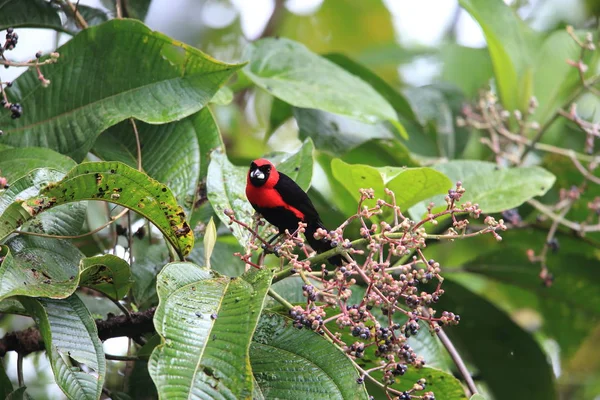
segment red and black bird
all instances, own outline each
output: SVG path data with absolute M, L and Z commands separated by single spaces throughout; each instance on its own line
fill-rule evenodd
M 331 241 L 324 239 L 318 240 L 313 237 L 318 228 L 326 229 L 323 224 L 313 204 L 307 194 L 288 176 L 276 170 L 275 166 L 269 161 L 265 159 L 257 159 L 251 163 L 247 177 L 246 196 L 254 209 L 279 230 L 279 234 L 285 233 L 286 228 L 290 234 L 297 230 L 299 222 L 306 223 L 305 236 L 307 241 L 314 250 L 321 253 L 331 249 Z M 338 255 L 327 259 L 332 265 L 342 265 L 342 257 Z

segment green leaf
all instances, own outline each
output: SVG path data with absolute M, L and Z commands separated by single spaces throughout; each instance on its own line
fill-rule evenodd
M 180 255 L 187 255 L 193 246 L 193 234 L 185 218 L 185 212 L 177 205 L 170 189 L 142 173 L 124 164 L 116 162 L 94 162 L 81 164 L 73 169 L 60 181 L 49 185 L 42 189 L 38 197 L 14 203 L 1 215 L 0 238 L 4 238 L 22 223 L 34 217 L 41 212 L 54 206 L 81 200 L 101 200 L 117 204 L 135 211 L 152 222 L 164 235 Z
M 400 141 L 392 140 L 375 139 L 364 143 L 344 154 L 341 159 L 345 162 L 351 164 L 367 164 L 376 167 L 382 167 L 392 165 L 398 166 L 415 167 L 421 166 L 418 162 L 412 158 L 410 151 Z M 372 154 L 377 154 L 377 157 L 373 157 Z
M 157 304 L 158 300 L 156 293 L 156 277 L 165 264 L 167 264 L 169 259 L 169 253 L 164 241 L 161 239 L 151 238 L 148 234 L 142 239 L 133 237 L 133 250 L 134 260 L 131 270 L 133 281 L 131 291 L 135 300 L 135 304 L 140 308 L 147 308 Z M 197 245 L 193 248 L 195 250 L 202 246 Z
M 102 346 L 94 320 L 85 306 L 77 296 L 72 296 L 62 300 L 40 299 L 21 297 L 20 300 L 34 318 L 42 336 L 54 375 L 55 381 L 68 398 L 76 400 L 99 399 L 102 393 L 102 389 L 106 375 L 106 364 Z M 70 359 L 75 360 L 77 364 L 71 362 Z M 80 364 L 85 365 L 83 369 Z
M 3 176 L 7 178 L 9 185 L 13 181 L 24 176 L 28 173 L 35 169 L 43 168 L 66 172 L 73 168 L 76 164 L 72 159 L 59 153 L 47 148 L 33 147 L 26 147 L 24 148 L 12 148 L 0 151 L 0 170 Z
M 4 365 L 3 359 L 0 359 L 0 398 L 5 398 L 13 391 L 13 387 L 12 383 L 10 379 L 7 375 L 5 370 Z
M 42 0 L 5 0 L 0 5 L 0 30 L 4 30 L 10 27 L 30 27 L 55 29 L 60 31 L 64 31 L 60 17 L 57 12 L 56 8 L 49 2 Z
M 198 188 L 204 182 L 208 166 L 210 152 L 215 148 L 222 148 L 222 142 L 217 125 L 209 109 L 205 108 L 199 112 L 181 120 L 167 124 L 153 125 L 140 122 L 136 122 L 138 129 L 142 154 L 142 168 L 150 176 L 171 188 L 178 202 L 183 208 L 189 218 L 191 218 L 194 207 L 200 196 Z M 106 161 L 118 161 L 123 162 L 133 167 L 137 167 L 137 154 L 135 137 L 130 121 L 124 121 L 108 129 L 108 130 L 99 136 L 92 150 L 97 156 Z
M 556 399 L 553 373 L 546 356 L 532 336 L 517 325 L 505 314 L 488 301 L 464 288 L 446 277 L 444 284 L 445 295 L 440 298 L 439 309 L 448 310 L 461 315 L 460 325 L 445 330 L 457 347 L 460 354 L 474 364 L 496 399 L 508 398 L 518 400 L 545 400 Z M 533 386 L 528 382 L 537 382 Z M 512 382 L 511 386 L 505 383 Z
M 233 399 L 250 397 L 252 393 L 252 372 L 248 361 L 250 344 L 271 280 L 271 273 L 266 269 L 252 271 L 238 278 L 223 277 L 210 270 L 191 263 L 170 263 L 159 274 L 157 285 L 160 301 L 154 317 L 154 323 L 158 333 L 165 339 L 154 351 L 149 362 L 149 371 L 159 391 L 159 398 L 164 399 L 196 398 Z
M 198 50 L 151 30 L 138 21 L 120 18 L 85 30 L 57 50 L 61 55 L 57 64 L 43 66 L 44 75 L 53 82 L 48 88 L 42 87 L 33 68 L 21 75 L 7 91 L 10 102 L 20 102 L 24 110 L 23 117 L 12 120 L 7 112 L 0 119 L 5 134 L 0 139 L 0 143 L 16 146 L 32 146 L 49 147 L 80 161 L 92 147 L 97 135 L 116 123 L 131 117 L 153 124 L 160 124 L 175 121 L 197 112 L 208 103 L 218 90 L 241 65 L 225 64 L 212 59 Z M 76 96 L 64 89 L 73 82 L 86 82 L 79 87 Z M 111 79 L 105 79 L 109 72 Z
M 58 299 L 67 297 L 74 293 L 78 286 L 86 286 L 99 291 L 116 300 L 120 299 L 126 295 L 131 284 L 130 279 L 131 272 L 128 264 L 118 257 L 111 255 L 105 255 L 88 258 L 82 258 L 81 252 L 68 241 L 28 236 L 17 236 L 7 242 L 7 246 L 0 247 L 0 257 L 4 258 L 0 266 L 0 300 L 12 296 L 45 297 Z
M 233 100 L 233 96 L 234 96 L 233 92 L 229 87 L 225 86 L 222 86 L 212 99 L 211 102 L 212 103 L 220 105 L 226 105 L 230 104 Z
M 494 213 L 517 207 L 533 197 L 544 195 L 553 185 L 556 179 L 553 174 L 540 167 L 522 167 L 506 169 L 498 169 L 497 165 L 490 162 L 471 160 L 455 160 L 447 163 L 434 165 L 433 168 L 445 174 L 454 183 L 461 181 L 466 191 L 463 196 L 463 200 L 478 204 L 484 213 Z M 420 219 L 426 212 L 426 208 L 429 202 L 435 202 L 435 211 L 447 207 L 443 196 L 438 196 L 426 200 L 412 208 L 410 212 L 413 219 Z
M 131 273 L 129 264 L 119 257 L 108 254 L 92 257 L 82 259 L 80 268 L 81 272 L 80 285 L 92 288 L 105 294 L 113 300 L 119 300 L 127 294 L 131 285 Z
M 475 98 L 480 90 L 488 86 L 493 76 L 493 65 L 488 50 L 484 48 L 475 48 L 462 46 L 451 43 L 447 43 L 442 46 L 440 50 L 440 56 L 443 63 L 441 80 L 458 86 L 465 94 L 467 98 L 471 99 Z
M 451 374 L 435 368 L 426 367 L 417 369 L 410 365 L 404 375 L 402 375 L 392 387 L 397 390 L 404 391 L 410 390 L 417 381 L 422 378 L 426 379 L 426 387 L 425 391 L 433 391 L 436 398 L 447 400 L 467 400 L 464 389 L 460 381 Z M 381 380 L 383 375 L 379 371 L 372 374 L 374 378 Z
M 450 177 L 454 182 L 461 180 L 467 191 L 462 198 L 474 203 L 478 203 L 483 212 L 488 213 L 498 212 L 517 207 L 533 197 L 544 195 L 553 185 L 555 181 L 555 176 L 541 167 L 524 167 L 496 170 L 494 164 L 477 161 L 453 161 L 449 163 L 437 165 L 433 167 Z M 461 173 L 465 178 L 460 177 Z
M 237 240 L 232 236 L 229 235 L 225 236 L 221 236 L 215 243 L 210 259 L 210 265 L 211 269 L 216 271 L 221 274 L 228 276 L 240 276 L 244 271 L 245 267 L 245 263 L 237 257 L 231 256 L 236 252 L 243 252 L 243 249 Z M 193 250 L 186 259 L 199 265 L 208 265 L 208 260 L 205 254 L 204 247 L 200 245 L 202 239 L 200 238 Z
M 14 181 L 10 182 L 9 188 L 0 193 L 0 215 L 6 211 L 8 207 L 16 201 L 22 201 L 36 196 L 42 188 L 48 185 L 49 183 L 59 181 L 65 176 L 64 172 L 52 169 L 44 168 L 40 168 L 34 170 Z
M 360 78 L 373 87 L 381 96 L 385 98 L 394 109 L 399 116 L 416 122 L 416 116 L 409 102 L 400 92 L 395 89 L 384 80 L 369 69 L 361 64 L 342 54 L 338 53 L 331 53 L 324 56 L 329 60 Z
M 204 248 L 205 266 L 210 269 L 211 267 L 211 257 L 216 243 L 217 237 L 217 233 L 213 218 L 212 217 L 206 227 L 205 232 L 203 239 Z
M 83 255 L 70 242 L 62 240 L 51 240 L 44 238 L 29 236 L 17 236 L 8 241 L 6 246 L 0 246 L 0 257 L 4 257 L 0 267 L 0 299 L 17 295 L 33 297 L 65 298 L 71 295 L 77 287 L 79 279 L 79 263 Z
M 299 137 L 302 139 L 311 138 L 314 142 L 317 148 L 327 151 L 333 154 L 342 154 L 372 139 L 393 139 L 394 135 L 392 130 L 386 123 L 382 122 L 373 124 L 369 123 L 365 123 L 358 120 L 343 116 L 334 114 L 316 109 L 294 108 L 292 113 L 298 124 L 299 130 Z
M 248 46 L 249 63 L 244 70 L 245 74 L 257 85 L 278 98 L 296 107 L 317 109 L 354 118 L 366 123 L 374 123 L 385 120 L 398 121 L 395 111 L 385 99 L 364 81 L 347 72 L 335 64 L 313 53 L 300 43 L 287 39 L 264 38 Z
M 358 373 L 348 358 L 332 344 L 312 331 L 295 329 L 290 321 L 276 314 L 265 314 L 261 318 L 250 348 L 250 359 L 254 376 L 259 387 L 265 398 L 291 399 L 303 398 L 326 399 L 368 399 L 364 385 L 357 384 Z
M 277 164 L 278 171 L 286 174 L 292 179 L 305 191 L 309 189 L 312 181 L 314 157 L 314 145 L 311 139 L 307 138 L 303 143 L 301 148 L 295 154 L 286 154 Z M 271 159 L 274 163 L 276 160 Z
M 527 26 L 523 23 L 512 9 L 501 0 L 460 0 L 459 2 L 479 24 L 484 32 L 493 66 L 500 97 L 505 108 L 509 110 L 519 109 L 525 111 L 531 94 L 527 95 L 527 75 L 531 73 L 532 60 L 540 43 L 539 37 Z
M 5 399 L 6 400 L 16 400 L 31 399 L 31 398 L 26 391 L 27 388 L 25 386 L 21 387 L 20 387 L 7 395 Z
M 396 202 L 402 209 L 407 209 L 417 203 L 434 195 L 447 191 L 452 185 L 451 181 L 443 174 L 431 168 L 404 168 L 388 167 L 376 168 L 366 165 L 354 164 L 348 164 L 338 159 L 334 159 L 331 165 L 334 177 L 358 200 L 360 198 L 359 189 L 364 188 L 372 188 L 375 192 L 375 198 L 386 198 L 384 187 L 395 192 Z
M 473 394 L 475 395 L 471 396 L 469 400 L 487 400 L 484 396 L 478 393 L 479 394 Z
M 6 171 L 5 177 L 9 180 L 10 188 L 0 193 L 0 215 L 12 203 L 16 200 L 24 200 L 38 194 L 40 188 L 51 182 L 60 180 L 68 170 L 77 165 L 74 161 L 67 157 L 48 149 L 38 148 L 17 148 L 0 152 L 0 170 Z M 38 216 L 22 227 L 25 231 L 58 235 L 73 235 L 79 232 L 84 222 L 87 202 L 81 202 L 58 207 Z

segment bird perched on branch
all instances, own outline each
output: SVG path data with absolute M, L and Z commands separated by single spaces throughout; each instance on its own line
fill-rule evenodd
M 327 239 L 315 239 L 314 234 L 319 227 L 326 230 L 313 204 L 307 194 L 288 176 L 278 171 L 272 163 L 265 159 L 257 159 L 251 163 L 247 177 L 246 196 L 254 209 L 279 230 L 279 234 L 283 234 L 287 228 L 289 234 L 297 231 L 299 222 L 306 223 L 305 236 L 311 247 L 319 254 L 332 248 L 331 241 Z M 342 259 L 339 254 L 328 259 L 332 265 L 342 265 Z

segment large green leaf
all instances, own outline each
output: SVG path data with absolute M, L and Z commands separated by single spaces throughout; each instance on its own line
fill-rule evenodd
M 217 125 L 209 109 L 205 108 L 199 112 L 181 120 L 167 124 L 155 125 L 137 122 L 142 152 L 142 168 L 150 176 L 171 188 L 178 202 L 184 209 L 189 219 L 199 195 L 198 186 L 205 178 L 208 167 L 209 155 L 211 150 L 222 147 L 222 142 Z M 121 161 L 133 167 L 137 167 L 136 141 L 130 121 L 123 121 L 104 132 L 97 140 L 92 151 L 103 160 L 110 161 Z
M 64 298 L 71 295 L 77 287 L 79 279 L 79 262 L 83 256 L 70 242 L 62 240 L 50 240 L 43 238 L 28 236 L 18 236 L 7 242 L 7 246 L 2 246 L 0 254 L 5 258 L 0 265 L 0 299 L 17 295 L 33 297 Z
M 148 123 L 157 124 L 174 121 L 195 113 L 205 106 L 227 79 L 242 66 L 221 63 L 190 47 L 149 29 L 141 23 L 134 20 L 113 20 L 85 30 L 57 50 L 61 55 L 58 63 L 44 66 L 44 75 L 53 82 L 47 89 L 41 86 L 33 68 L 19 77 L 8 91 L 9 100 L 21 102 L 24 110 L 22 118 L 12 120 L 7 112 L 0 116 L 0 122 L 5 134 L 0 138 L 0 142 L 17 146 L 32 146 L 49 147 L 80 161 L 92 147 L 97 135 L 109 127 L 129 117 L 133 117 Z M 81 82 L 75 95 L 66 89 L 74 82 Z
M 392 166 L 397 167 L 417 167 L 421 165 L 412 158 L 411 152 L 400 141 L 394 140 L 375 139 L 366 142 L 354 148 L 343 155 L 341 159 L 345 162 L 351 164 L 367 164 L 376 167 Z M 373 154 L 377 154 L 377 157 L 373 157 Z
M 32 147 L 26 147 L 0 151 L 0 171 L 3 171 L 1 175 L 7 178 L 10 185 L 9 189 L 4 191 L 0 195 L 0 214 L 13 202 L 17 199 L 24 200 L 38 194 L 40 188 L 51 182 L 60 180 L 76 163 L 68 157 L 49 149 Z M 58 235 L 70 235 L 77 234 L 82 227 L 85 220 L 86 202 L 78 202 L 55 208 L 38 216 L 24 225 L 23 229 L 27 231 Z
M 553 373 L 546 356 L 532 336 L 517 325 L 505 314 L 488 301 L 449 279 L 444 280 L 445 295 L 441 297 L 437 308 L 451 311 L 462 316 L 459 326 L 447 328 L 446 332 L 458 348 L 461 355 L 471 361 L 496 398 L 500 399 L 507 398 L 518 400 L 549 400 L 556 399 Z M 529 383 L 535 381 L 535 386 Z M 512 382 L 508 386 L 505 382 Z
M 61 181 L 50 184 L 41 190 L 39 196 L 23 201 L 18 201 L 12 204 L 0 217 L 0 238 L 4 238 L 22 223 L 34 217 L 41 212 L 54 206 L 81 200 L 101 200 L 117 204 L 132 209 L 152 222 L 158 228 L 181 255 L 189 254 L 193 245 L 193 234 L 187 222 L 182 208 L 178 206 L 170 189 L 144 174 L 124 164 L 117 162 L 94 162 L 81 164 L 70 171 Z
M 251 397 L 252 391 L 252 373 L 248 360 L 250 342 L 263 307 L 264 300 L 271 281 L 271 273 L 266 269 L 252 271 L 238 278 L 225 277 L 191 263 L 170 263 L 159 274 L 157 286 L 160 300 L 154 319 L 155 327 L 164 340 L 153 352 L 149 362 L 149 371 L 157 387 L 161 399 L 188 399 L 192 398 L 235 399 Z
M 357 384 L 358 373 L 348 358 L 332 344 L 311 330 L 299 330 L 293 327 L 292 322 L 276 314 L 264 314 L 260 321 L 251 346 L 250 359 L 253 373 L 260 390 L 265 398 L 290 399 L 304 398 L 321 399 L 368 399 L 364 385 Z
M 42 0 L 5 0 L 0 5 L 0 31 L 11 27 L 30 27 L 56 29 L 57 30 L 64 31 L 61 20 L 54 5 L 49 2 Z
M 351 117 L 367 123 L 374 123 L 385 120 L 397 121 L 396 113 L 387 101 L 369 85 L 359 78 L 347 72 L 332 62 L 313 53 L 300 43 L 285 39 L 266 38 L 253 43 L 248 48 L 249 63 L 244 70 L 247 76 L 256 84 L 278 98 L 297 107 L 317 109 Z
M 452 187 L 452 182 L 443 174 L 431 168 L 406 168 L 388 167 L 376 168 L 366 165 L 354 164 L 348 164 L 338 159 L 334 159 L 331 165 L 334 177 L 338 180 L 357 201 L 360 197 L 359 188 L 374 188 L 376 198 L 385 198 L 384 187 L 392 190 L 395 194 L 397 204 L 404 210 L 433 195 L 443 193 Z
M 106 364 L 102 346 L 94 320 L 85 306 L 77 296 L 72 296 L 63 300 L 37 299 L 23 297 L 19 299 L 34 318 L 42 336 L 54 375 L 56 382 L 69 399 L 80 400 L 96 400 L 100 398 L 106 374 Z M 73 364 L 70 359 L 77 362 Z
M 70 158 L 47 148 L 35 147 L 27 147 L 25 148 L 11 148 L 0 151 L 0 166 L 1 176 L 7 178 L 9 185 L 13 181 L 25 175 L 35 169 L 44 168 L 67 172 L 77 164 Z
M 22 236 L 13 238 L 7 242 L 7 246 L 0 247 L 0 257 L 4 257 L 0 267 L 0 300 L 12 296 L 18 295 L 32 297 L 65 298 L 74 293 L 78 286 L 86 286 L 104 293 L 109 297 L 116 300 L 121 299 L 128 291 L 131 284 L 130 279 L 131 272 L 128 264 L 120 258 L 112 255 L 105 255 L 88 258 L 84 258 L 79 250 L 67 241 L 28 236 Z
M 540 42 L 539 37 L 527 26 L 523 23 L 512 9 L 501 0 L 459 0 L 460 5 L 466 9 L 479 24 L 484 32 L 492 62 L 499 92 L 504 107 L 509 110 L 519 109 L 525 112 L 532 90 L 533 59 Z
M 471 160 L 458 160 L 436 165 L 432 167 L 445 174 L 454 182 L 460 181 L 466 190 L 462 200 L 478 204 L 482 211 L 486 213 L 494 213 L 517 207 L 533 197 L 544 195 L 553 185 L 556 179 L 553 174 L 540 167 L 522 167 L 506 169 L 498 169 L 495 163 Z M 427 204 L 431 201 L 435 203 L 437 211 L 446 205 L 442 195 L 428 200 L 414 207 L 410 211 L 413 218 L 419 218 L 425 213 Z
M 392 129 L 388 124 L 381 122 L 373 124 L 364 122 L 344 116 L 334 114 L 317 109 L 299 108 L 294 107 L 293 110 L 293 115 L 298 124 L 299 130 L 299 135 L 301 139 L 310 138 L 314 141 L 317 148 L 336 154 L 342 154 L 370 140 L 377 139 L 391 139 L 394 137 Z
M 338 53 L 332 53 L 324 56 L 329 60 L 343 68 L 347 71 L 357 76 L 372 86 L 379 94 L 385 98 L 398 114 L 398 116 L 411 120 L 416 121 L 416 116 L 409 102 L 400 92 L 395 89 L 384 80 L 366 67 L 346 56 Z
M 0 215 L 6 211 L 8 207 L 16 201 L 22 201 L 36 196 L 42 188 L 48 185 L 49 183 L 59 181 L 65 176 L 65 172 L 47 168 L 38 168 L 40 169 L 35 169 L 23 176 L 11 182 L 9 188 L 0 193 Z

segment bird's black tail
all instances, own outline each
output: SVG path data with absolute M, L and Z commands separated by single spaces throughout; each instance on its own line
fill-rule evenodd
M 314 235 L 318 228 L 321 228 L 327 230 L 320 220 L 315 223 L 308 223 L 305 232 L 305 236 L 308 242 L 313 249 L 318 253 L 322 253 L 332 249 L 331 241 L 327 239 L 321 239 L 319 240 L 314 238 Z M 328 258 L 329 263 L 336 266 L 342 266 L 342 255 L 335 255 L 335 256 Z

